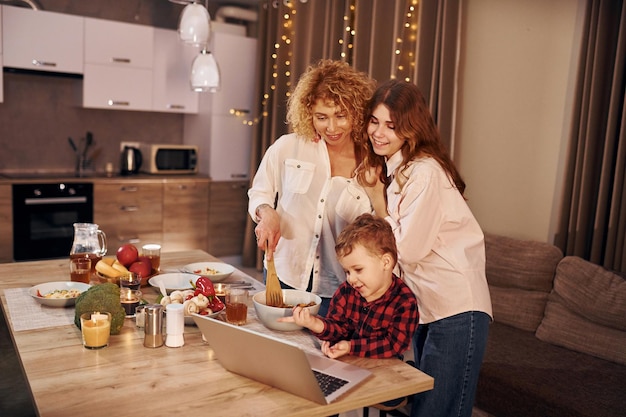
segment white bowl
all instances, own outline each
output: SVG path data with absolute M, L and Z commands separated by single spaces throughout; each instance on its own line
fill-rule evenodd
M 168 294 L 175 290 L 184 290 L 193 288 L 191 282 L 195 283 L 198 276 L 187 273 L 165 273 L 156 275 L 148 280 L 148 283 L 153 287 L 159 290 L 160 286 L 159 283 L 162 282 Z
M 193 274 L 207 277 L 213 282 L 219 282 L 224 280 L 230 276 L 234 272 L 235 268 L 228 264 L 220 262 L 198 262 L 183 266 L 182 271 Z
M 82 293 L 91 287 L 91 285 L 85 283 L 68 281 L 60 281 L 58 282 L 52 282 L 36 285 L 30 288 L 28 292 L 35 300 L 44 305 L 55 307 L 66 307 L 75 305 L 76 298 L 63 298 L 57 299 L 40 297 L 38 294 L 45 295 L 56 290 L 77 290 Z
M 294 323 L 286 322 L 278 322 L 277 318 L 291 316 L 293 308 L 282 308 L 267 306 L 265 291 L 257 292 L 253 297 L 253 303 L 258 318 L 266 327 L 273 330 L 288 331 L 300 330 L 302 327 Z M 283 292 L 284 303 L 290 305 L 295 305 L 301 303 L 309 303 L 314 301 L 316 304 L 308 308 L 313 315 L 318 314 L 322 299 L 317 295 L 306 291 L 291 289 L 284 289 Z

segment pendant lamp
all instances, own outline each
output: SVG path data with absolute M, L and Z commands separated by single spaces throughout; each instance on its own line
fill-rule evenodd
M 208 44 L 210 37 L 211 30 L 210 25 L 210 16 L 207 9 L 202 5 L 194 2 L 187 5 L 183 10 L 180 16 L 179 21 L 178 32 L 181 40 L 191 45 L 204 47 Z
M 218 65 L 212 53 L 205 48 L 201 50 L 199 55 L 194 59 L 192 64 L 190 81 L 192 90 L 198 92 L 215 92 L 220 90 L 220 74 Z

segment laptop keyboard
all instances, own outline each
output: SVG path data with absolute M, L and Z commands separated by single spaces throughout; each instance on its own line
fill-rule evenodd
M 344 385 L 348 383 L 348 381 L 337 377 L 314 370 L 313 371 L 315 376 L 325 397 L 331 394 L 340 388 Z

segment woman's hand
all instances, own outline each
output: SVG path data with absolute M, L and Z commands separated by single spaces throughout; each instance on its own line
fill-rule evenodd
M 383 167 L 373 167 L 366 171 L 365 172 L 365 178 L 368 184 L 373 184 L 372 186 L 364 185 L 363 186 L 369 198 L 376 215 L 383 218 L 389 215 L 388 214 L 385 196 L 385 185 L 380 179 L 380 174 Z
M 258 247 L 266 252 L 269 248 L 273 254 L 281 235 L 280 232 L 280 218 L 275 209 L 268 205 L 265 204 L 258 207 L 256 211 L 257 216 L 260 220 L 255 228 L 255 233 Z
M 327 356 L 331 358 L 338 358 L 342 356 L 346 355 L 350 353 L 350 341 L 342 340 L 332 346 L 329 341 L 322 341 L 321 347 L 321 351 Z

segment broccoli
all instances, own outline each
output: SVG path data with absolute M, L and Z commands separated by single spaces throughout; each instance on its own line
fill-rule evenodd
M 105 283 L 93 286 L 78 296 L 75 305 L 75 325 L 80 329 L 81 325 L 80 321 L 80 317 L 83 313 L 92 312 L 110 312 L 112 317 L 110 334 L 119 334 L 125 319 L 125 309 L 121 306 L 120 299 L 120 289 L 116 284 L 110 283 Z

